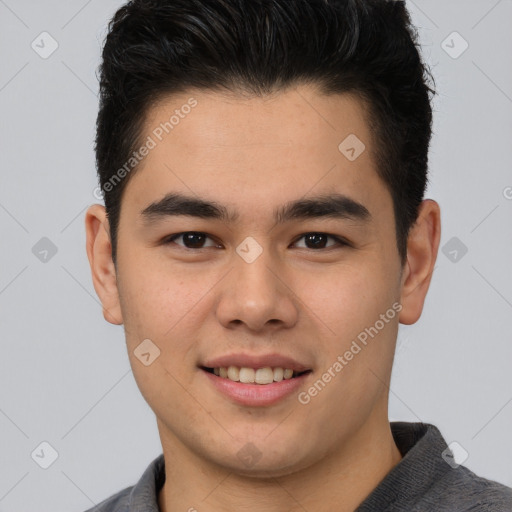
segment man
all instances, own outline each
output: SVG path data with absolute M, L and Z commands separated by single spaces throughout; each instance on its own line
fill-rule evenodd
M 87 249 L 94 284 L 108 322 L 123 325 L 133 374 L 144 397 L 156 415 L 163 451 L 136 483 L 90 510 L 116 512 L 235 511 L 512 511 L 512 490 L 450 462 L 446 444 L 435 425 L 388 421 L 388 395 L 398 324 L 413 324 L 420 317 L 436 259 L 440 237 L 440 211 L 437 202 L 424 199 L 432 118 L 426 69 L 416 47 L 416 36 L 403 2 L 379 0 L 135 0 L 120 8 L 111 22 L 103 53 L 96 149 L 99 179 L 106 206 L 92 205 L 86 215 Z

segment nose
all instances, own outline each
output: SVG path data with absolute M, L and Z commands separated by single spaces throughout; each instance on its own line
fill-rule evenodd
M 273 330 L 292 327 L 297 322 L 299 302 L 294 295 L 293 291 L 286 282 L 286 273 L 281 263 L 271 256 L 270 251 L 263 249 L 262 253 L 255 260 L 246 259 L 238 254 L 234 254 L 233 261 L 234 267 L 222 282 L 219 299 L 216 308 L 216 314 L 219 321 L 226 328 L 231 328 L 243 324 L 251 331 Z

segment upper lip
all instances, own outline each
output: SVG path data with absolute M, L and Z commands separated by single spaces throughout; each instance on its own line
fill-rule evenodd
M 281 367 L 284 369 L 291 369 L 297 372 L 301 372 L 312 369 L 311 368 L 293 359 L 293 358 L 278 354 L 251 355 L 242 353 L 236 354 L 229 354 L 206 360 L 201 366 L 209 368 L 214 368 L 234 366 L 259 369 L 258 368 L 270 367 L 274 368 Z

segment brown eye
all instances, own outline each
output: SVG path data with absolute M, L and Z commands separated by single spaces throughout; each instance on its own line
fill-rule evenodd
M 315 249 L 313 250 L 335 247 L 336 245 L 341 246 L 348 245 L 347 243 L 335 236 L 324 233 L 319 233 L 314 232 L 310 233 L 307 233 L 301 236 L 298 240 L 305 239 L 305 246 L 301 247 L 302 248 Z M 326 245 L 329 238 L 335 240 L 336 243 L 328 246 Z
M 176 244 L 184 247 L 188 249 L 199 249 L 209 247 L 217 247 L 218 245 L 214 243 L 205 246 L 204 244 L 207 239 L 211 239 L 207 234 L 200 232 L 183 232 L 171 236 L 166 239 L 164 243 L 168 244 L 173 243 L 177 240 L 182 239 L 184 243 L 178 243 Z

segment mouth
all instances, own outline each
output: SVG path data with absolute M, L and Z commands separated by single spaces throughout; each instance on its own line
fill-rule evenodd
M 264 367 L 256 368 L 230 366 L 226 367 L 214 367 L 200 366 L 201 373 L 205 378 L 205 385 L 210 386 L 217 393 L 224 398 L 235 404 L 247 407 L 269 407 L 277 404 L 286 398 L 298 393 L 306 386 L 312 373 L 311 369 L 302 370 L 285 369 L 281 367 Z
M 200 368 L 204 371 L 223 379 L 227 379 L 233 382 L 244 384 L 268 385 L 274 383 L 297 378 L 312 372 L 311 368 L 303 371 L 299 371 L 288 368 L 276 367 L 266 367 L 260 368 L 240 367 L 232 365 L 228 367 L 211 367 L 201 366 Z
M 200 374 L 204 377 L 203 382 L 207 388 L 212 389 L 215 393 L 233 403 L 250 407 L 262 407 L 275 405 L 298 392 L 308 384 L 314 371 L 313 367 L 304 360 L 278 353 L 254 354 L 241 352 L 221 355 L 198 362 L 197 367 Z

